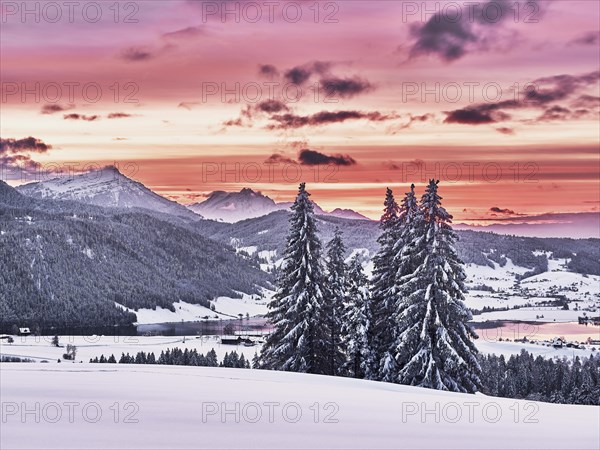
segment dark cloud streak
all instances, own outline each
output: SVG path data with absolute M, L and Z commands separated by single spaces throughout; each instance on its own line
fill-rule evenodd
M 353 158 L 348 155 L 329 155 L 316 151 L 308 149 L 302 149 L 298 155 L 299 164 L 308 166 L 325 165 L 348 166 L 356 165 L 358 163 Z
M 322 111 L 311 115 L 305 116 L 296 115 L 291 113 L 285 114 L 280 114 L 272 115 L 269 119 L 277 123 L 268 125 L 266 129 L 293 129 L 308 126 L 317 126 L 325 124 L 340 123 L 350 120 L 358 120 L 363 119 L 374 122 L 381 122 L 398 118 L 398 115 L 394 113 L 390 114 L 383 114 L 377 111 L 368 112 L 353 110 L 342 110 L 340 111 Z

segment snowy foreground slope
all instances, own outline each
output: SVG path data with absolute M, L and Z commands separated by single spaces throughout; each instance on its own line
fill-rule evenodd
M 148 448 L 313 448 L 375 449 L 382 448 L 489 448 L 493 449 L 524 448 L 531 449 L 600 448 L 600 408 L 593 406 L 571 406 L 512 400 L 476 395 L 458 394 L 368 381 L 300 374 L 223 368 L 80 364 L 43 366 L 39 364 L 9 363 L 0 366 L 3 421 L 0 448 Z M 35 404 L 39 404 L 39 421 L 36 422 Z M 22 416 L 24 408 L 34 411 Z

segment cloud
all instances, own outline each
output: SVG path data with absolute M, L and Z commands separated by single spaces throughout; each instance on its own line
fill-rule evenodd
M 511 100 L 498 103 L 486 104 L 480 104 L 462 109 L 451 111 L 445 111 L 446 117 L 443 123 L 454 124 L 452 123 L 473 125 L 490 124 L 510 119 L 510 116 L 499 109 L 504 108 L 508 109 L 520 107 L 520 105 L 516 102 Z
M 446 61 L 453 61 L 463 56 L 466 52 L 466 47 L 468 43 L 477 42 L 477 37 L 468 28 L 459 22 L 449 22 L 445 20 L 443 14 L 438 13 L 431 18 L 428 22 L 421 27 L 415 26 L 411 27 L 411 36 L 417 40 L 411 48 L 409 55 L 411 59 L 430 54 L 436 54 Z
M 472 124 L 474 125 L 479 124 L 485 124 L 498 122 L 490 114 L 478 111 L 479 110 L 470 110 L 459 110 L 451 112 L 444 121 L 444 123 L 449 123 Z
M 327 165 L 346 166 L 356 165 L 357 163 L 353 158 L 348 155 L 337 154 L 333 155 L 328 155 L 318 151 L 303 148 L 298 151 L 298 162 L 289 157 L 281 153 L 275 153 L 271 155 L 265 160 L 265 164 L 276 164 L 280 163 L 285 164 L 299 164 L 307 166 Z
M 515 211 L 508 209 L 509 208 L 502 209 L 498 207 L 491 207 L 489 211 L 493 213 L 509 215 L 514 215 L 516 214 Z
M 300 164 L 309 166 L 320 165 L 326 165 L 347 166 L 356 165 L 357 163 L 353 158 L 348 155 L 328 155 L 309 149 L 304 149 L 299 152 L 298 157 Z
M 572 113 L 565 107 L 557 105 L 548 106 L 557 101 L 566 100 L 586 88 L 597 83 L 600 79 L 600 70 L 580 75 L 561 75 L 539 78 L 530 83 L 528 88 L 520 95 L 523 101 L 507 100 L 495 103 L 483 103 L 452 111 L 445 111 L 446 116 L 444 123 L 451 123 L 474 125 L 491 124 L 511 119 L 510 115 L 504 111 L 527 108 L 543 110 L 544 114 L 534 120 L 525 121 L 531 123 L 539 121 L 576 119 L 586 117 L 590 111 L 583 109 L 578 109 Z M 596 103 L 598 98 L 590 95 L 581 95 L 574 103 L 582 105 Z
M 285 79 L 290 82 L 297 85 L 303 85 L 308 81 L 313 74 L 326 75 L 328 74 L 330 68 L 333 64 L 332 62 L 322 61 L 317 61 L 308 63 L 301 66 L 297 66 L 285 71 L 284 76 Z
M 299 67 L 295 67 L 285 72 L 285 78 L 289 81 L 294 84 L 301 85 L 305 83 L 310 78 L 311 74 L 309 70 Z
M 556 105 L 550 108 L 546 109 L 543 114 L 536 119 L 538 121 L 545 121 L 564 120 L 571 114 L 571 110 L 567 108 Z
M 484 3 L 474 2 L 462 7 L 458 4 L 453 8 L 435 13 L 425 24 L 412 24 L 410 34 L 414 41 L 409 50 L 409 59 L 430 55 L 436 55 L 446 62 L 452 62 L 459 59 L 472 51 L 488 50 L 491 44 L 496 44 L 510 39 L 504 35 L 501 39 L 498 35 L 498 29 L 502 27 L 505 22 L 514 17 L 515 2 L 508 0 L 491 0 Z M 541 11 L 540 5 L 534 0 L 527 0 L 527 5 L 534 5 L 538 18 Z
M 596 96 L 588 95 L 580 95 L 572 104 L 573 107 L 594 108 L 600 108 L 600 97 Z
M 600 42 L 600 31 L 591 31 L 583 34 L 572 40 L 567 43 L 568 46 L 597 46 Z
M 165 33 L 161 37 L 168 40 L 181 40 L 190 39 L 206 35 L 206 31 L 204 28 L 196 26 L 191 26 L 171 32 Z
M 271 155 L 265 160 L 265 164 L 274 164 L 278 163 L 291 164 L 297 164 L 297 162 L 290 158 L 279 153 L 276 153 Z
M 306 126 L 316 126 L 333 123 L 340 123 L 349 120 L 354 120 L 365 119 L 374 122 L 381 122 L 398 118 L 398 115 L 394 113 L 390 114 L 383 114 L 377 111 L 370 112 L 366 112 L 354 110 L 342 110 L 340 111 L 322 111 L 312 115 L 304 116 L 297 115 L 290 113 L 272 115 L 269 119 L 277 123 L 268 125 L 266 129 L 289 129 L 300 128 Z
M 188 110 L 192 110 L 193 108 L 194 107 L 200 104 L 199 102 L 180 102 L 177 107 L 179 108 L 183 108 Z
M 30 136 L 22 139 L 7 138 L 7 139 L 0 138 L 0 165 L 11 171 L 14 169 L 18 171 L 14 174 L 8 173 L 5 175 L 9 177 L 16 176 L 22 179 L 22 171 L 27 171 L 39 169 L 41 164 L 33 160 L 29 154 L 32 153 L 44 153 L 51 149 L 51 145 L 45 143 L 41 140 Z
M 272 78 L 277 77 L 279 76 L 279 72 L 277 68 L 273 65 L 269 64 L 260 64 L 259 67 L 258 71 L 259 75 L 266 77 Z
M 0 138 L 0 154 L 14 154 L 24 152 L 45 153 L 53 147 L 45 143 L 41 140 L 30 136 L 22 139 L 7 138 L 7 139 Z
M 244 126 L 244 125 L 241 118 L 237 118 L 239 119 L 234 119 L 226 121 L 223 122 L 223 125 L 227 127 L 237 126 L 240 127 Z
M 320 84 L 327 95 L 331 97 L 350 98 L 362 93 L 368 92 L 373 89 L 373 85 L 368 81 L 358 77 L 348 78 L 343 78 L 332 77 L 328 78 L 320 79 Z
M 404 123 L 392 126 L 387 130 L 388 133 L 393 135 L 403 130 L 411 128 L 414 123 L 421 123 L 429 121 L 434 119 L 435 115 L 432 113 L 428 113 L 421 115 L 414 115 L 410 114 L 402 117 L 404 120 L 405 116 L 408 120 Z
M 286 103 L 278 100 L 268 99 L 269 100 L 264 100 L 253 105 L 248 104 L 241 110 L 240 115 L 237 119 L 228 120 L 222 123 L 225 126 L 246 126 L 251 127 L 254 118 L 276 113 L 291 111 L 290 110 Z
M 500 128 L 496 128 L 496 131 L 502 134 L 509 135 L 514 135 L 515 133 L 514 129 L 507 127 L 498 127 Z
M 600 80 L 600 71 L 595 71 L 579 75 L 566 75 L 566 74 L 540 78 L 533 81 L 532 85 L 536 88 L 527 89 L 524 93 L 525 101 L 540 105 L 545 105 L 549 103 L 565 99 L 579 90 L 594 84 Z M 539 86 L 546 86 L 541 88 Z
M 138 47 L 130 47 L 125 49 L 121 52 L 120 57 L 125 60 L 133 62 L 137 62 L 146 61 L 152 59 L 155 55 L 149 50 L 144 48 Z
M 67 114 L 63 115 L 63 119 L 66 120 L 82 120 L 91 122 L 97 120 L 101 117 L 97 115 L 86 116 L 88 115 L 83 115 L 76 113 L 70 113 L 72 114 Z
M 285 111 L 289 111 L 289 108 L 284 102 L 276 100 L 265 100 L 256 104 L 253 109 L 256 111 L 258 111 L 271 114 L 280 112 Z
M 107 117 L 109 119 L 114 119 L 127 118 L 132 117 L 132 115 L 127 113 L 124 113 L 119 112 L 115 113 L 109 113 Z
M 58 112 L 66 111 L 74 108 L 76 106 L 73 104 L 64 105 L 58 104 L 45 104 L 41 109 L 41 114 L 48 115 Z
M 574 110 L 574 111 L 568 108 L 557 105 L 551 107 L 546 109 L 542 114 L 531 122 L 540 122 L 563 121 L 571 120 L 575 119 L 592 118 L 598 117 L 591 110 L 583 108 Z

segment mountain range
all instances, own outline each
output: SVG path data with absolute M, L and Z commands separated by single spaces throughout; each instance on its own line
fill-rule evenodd
M 455 229 L 491 232 L 507 235 L 514 235 L 530 237 L 568 237 L 577 238 L 600 237 L 600 213 L 596 212 L 580 212 L 578 213 L 549 213 L 533 216 L 523 216 L 515 218 L 504 219 L 499 223 L 487 225 L 468 225 L 459 223 L 454 226 Z
M 219 296 L 238 297 L 244 294 L 253 295 L 274 287 L 273 269 L 280 263 L 289 229 L 290 204 L 277 203 L 258 192 L 246 188 L 238 193 L 214 192 L 202 205 L 200 212 L 204 218 L 183 206 L 162 197 L 111 167 L 86 177 L 80 175 L 69 180 L 52 180 L 20 186 L 17 190 L 0 181 L 0 253 L 2 257 L 0 276 L 0 331 L 15 324 L 63 327 L 71 325 L 94 327 L 132 324 L 136 320 L 135 311 L 160 307 L 174 311 L 179 301 L 210 307 L 213 300 Z M 569 270 L 583 274 L 600 274 L 600 240 L 522 237 L 459 230 L 458 252 L 463 262 L 493 268 L 506 263 L 506 259 L 534 274 L 548 271 L 548 257 L 567 259 Z M 379 222 L 361 219 L 351 211 L 325 213 L 315 205 L 317 227 L 321 240 L 327 244 L 338 227 L 342 231 L 348 257 L 359 253 L 367 266 L 378 249 Z M 219 220 L 210 220 L 213 211 L 217 211 Z M 232 211 L 236 213 L 225 217 L 222 211 Z
M 115 166 L 109 166 L 102 169 L 68 177 L 62 177 L 21 185 L 16 188 L 21 194 L 40 199 L 71 200 L 104 207 L 140 208 L 154 213 L 193 220 L 207 219 L 227 223 L 233 223 L 266 216 L 274 212 L 289 210 L 293 202 L 277 202 L 260 192 L 245 187 L 238 192 L 215 191 L 209 194 L 204 201 L 185 206 L 157 194 L 142 184 L 125 176 Z M 496 219 L 497 223 L 477 225 L 457 223 L 453 227 L 458 230 L 470 230 L 531 237 L 572 237 L 577 238 L 600 237 L 600 214 L 596 212 L 587 213 L 556 213 L 533 216 L 522 216 Z M 337 208 L 329 212 L 322 209 L 317 203 L 313 202 L 316 215 L 346 219 L 370 221 L 370 219 L 353 210 Z

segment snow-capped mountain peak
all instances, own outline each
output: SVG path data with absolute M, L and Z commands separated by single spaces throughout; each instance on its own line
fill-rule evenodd
M 209 219 L 233 223 L 245 219 L 259 217 L 283 208 L 279 207 L 271 198 L 249 188 L 243 188 L 240 192 L 233 192 L 217 191 L 210 193 L 205 201 L 188 206 L 189 209 Z
M 21 194 L 36 198 L 48 198 L 60 200 L 71 200 L 106 207 L 133 208 L 143 208 L 157 212 L 192 218 L 194 217 L 187 208 L 173 201 L 167 199 L 157 194 L 139 182 L 131 179 L 121 173 L 116 166 L 108 166 L 104 168 L 76 175 L 62 176 L 47 180 L 21 185 L 17 189 Z

